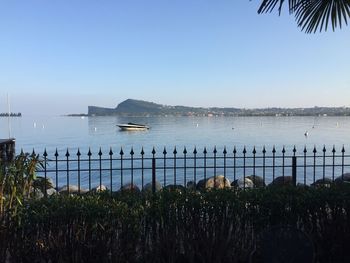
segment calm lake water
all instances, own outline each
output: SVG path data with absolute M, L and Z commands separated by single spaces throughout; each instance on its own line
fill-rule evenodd
M 226 174 L 231 181 L 245 174 L 266 175 L 267 182 L 271 182 L 275 175 L 279 176 L 283 174 L 291 175 L 291 157 L 286 158 L 286 171 L 282 166 L 283 158 L 276 159 L 276 172 L 272 168 L 271 153 L 274 145 L 276 149 L 276 156 L 281 156 L 283 147 L 286 149 L 286 156 L 291 156 L 293 147 L 296 146 L 298 159 L 297 181 L 303 183 L 311 183 L 316 179 L 320 179 L 324 174 L 329 177 L 336 176 L 349 171 L 349 157 L 345 158 L 346 167 L 337 166 L 333 170 L 331 151 L 334 145 L 339 156 L 343 145 L 348 155 L 350 143 L 350 117 L 159 117 L 137 118 L 107 117 L 35 117 L 25 116 L 11 119 L 11 135 L 16 138 L 16 145 L 17 153 L 22 149 L 26 152 L 31 152 L 34 148 L 36 153 L 42 154 L 46 148 L 48 155 L 48 159 L 54 160 L 54 154 L 57 147 L 61 161 L 57 164 L 53 161 L 49 164 L 51 171 L 46 175 L 52 178 L 55 185 L 61 186 L 67 184 L 65 153 L 69 150 L 72 161 L 69 165 L 71 169 L 69 183 L 78 185 L 79 181 L 83 188 L 99 185 L 100 181 L 105 185 L 118 189 L 125 183 L 132 182 L 138 185 L 143 185 L 151 180 L 151 164 L 149 159 L 145 165 L 149 168 L 144 171 L 140 169 L 141 165 L 140 160 L 131 164 L 130 157 L 131 148 L 135 153 L 135 158 L 139 158 L 143 146 L 145 157 L 150 156 L 154 146 L 156 151 L 157 163 L 157 180 L 164 185 L 169 183 L 184 184 L 189 180 L 198 179 L 215 174 Z M 252 156 L 253 146 L 257 151 L 257 156 L 262 155 L 263 146 L 266 146 L 266 155 L 271 157 L 266 164 L 266 172 L 262 167 L 262 159 L 258 159 L 256 164 L 261 167 L 256 170 L 251 166 L 245 171 L 242 165 L 244 160 L 237 158 L 238 169 L 234 168 L 233 150 L 235 145 L 237 150 L 237 156 L 242 156 L 242 149 L 246 146 L 248 156 Z M 129 132 L 120 131 L 116 124 L 129 122 L 142 123 L 150 126 L 150 130 Z M 207 148 L 209 160 L 204 165 L 205 159 L 198 159 L 197 165 L 196 178 L 193 169 L 194 165 L 193 152 L 195 146 L 199 157 L 203 156 L 203 148 Z M 227 150 L 227 170 L 222 169 L 224 160 L 219 158 L 215 165 L 213 158 L 213 148 L 217 147 L 218 155 L 222 157 L 225 145 Z M 8 138 L 8 127 L 7 118 L 1 118 L 0 138 Z M 79 148 L 85 162 L 81 162 L 81 175 L 77 171 L 76 153 Z M 91 165 L 93 171 L 89 172 L 87 157 L 89 147 L 95 160 Z M 114 154 L 112 177 L 110 173 L 108 155 L 110 148 Z M 327 166 L 324 170 L 323 163 L 322 150 L 325 145 L 329 156 L 326 162 Z M 304 169 L 303 151 L 305 146 L 308 151 L 308 169 Z M 174 147 L 178 150 L 176 174 L 173 168 L 174 162 L 172 158 Z M 125 170 L 121 171 L 121 165 L 119 152 L 122 148 L 124 152 L 126 160 L 123 165 Z M 180 168 L 184 163 L 182 150 L 187 147 L 187 169 Z M 166 163 L 167 169 L 165 177 L 164 172 L 163 152 L 165 146 L 168 159 Z M 317 151 L 317 168 L 313 166 L 313 149 L 316 145 Z M 105 159 L 100 163 L 97 158 L 100 147 Z M 246 165 L 252 165 L 253 159 L 247 159 Z M 61 171 L 57 177 L 55 171 L 56 167 Z M 341 156 L 336 159 L 338 164 L 342 162 Z M 134 173 L 129 169 L 131 165 L 136 169 Z M 218 170 L 214 167 L 222 165 Z
M 16 148 L 31 152 L 33 148 L 39 153 L 47 149 L 48 153 L 53 152 L 56 148 L 60 151 L 75 150 L 87 151 L 90 146 L 92 151 L 98 151 L 100 147 L 105 151 L 109 151 L 110 147 L 115 151 L 119 152 L 121 147 L 128 152 L 132 146 L 135 152 L 139 152 L 143 146 L 146 152 L 151 151 L 154 146 L 157 151 L 163 151 L 165 145 L 171 152 L 175 146 L 181 150 L 185 145 L 190 152 L 196 146 L 199 151 L 204 148 L 211 149 L 215 146 L 220 150 L 225 146 L 231 151 L 235 145 L 239 150 L 246 145 L 248 150 L 256 146 L 258 152 L 264 144 L 267 150 L 271 150 L 275 144 L 277 150 L 285 146 L 287 150 L 295 145 L 298 151 L 302 151 L 305 145 L 310 150 L 315 146 L 320 149 L 325 145 L 327 149 L 331 149 L 335 144 L 336 149 L 340 149 L 343 145 L 348 148 L 350 141 L 350 117 L 344 117 L 158 117 L 136 118 L 108 117 L 35 117 L 26 116 L 19 118 L 11 118 L 11 135 L 16 138 Z M 126 132 L 120 131 L 116 124 L 129 122 L 144 123 L 151 127 L 149 131 Z M 8 138 L 8 127 L 7 118 L 0 118 L 0 138 Z M 307 130 L 308 136 L 303 136 Z

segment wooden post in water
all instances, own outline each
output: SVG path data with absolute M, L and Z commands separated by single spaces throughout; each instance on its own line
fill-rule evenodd
M 9 138 L 11 139 L 0 139 L 0 161 L 3 162 L 9 162 L 15 159 L 15 139 L 13 138 Z

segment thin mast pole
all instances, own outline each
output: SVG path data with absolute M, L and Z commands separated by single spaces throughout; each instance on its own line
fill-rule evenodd
M 10 104 L 9 99 L 9 95 L 7 92 L 7 97 L 8 111 L 8 126 L 9 140 L 11 137 L 11 132 L 10 117 Z

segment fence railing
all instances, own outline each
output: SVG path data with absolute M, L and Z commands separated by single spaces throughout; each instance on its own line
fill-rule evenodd
M 299 153 L 295 147 L 288 152 L 284 147 L 279 150 L 274 147 L 269 151 L 264 147 L 260 149 L 253 148 L 249 150 L 245 147 L 240 152 L 234 147 L 230 151 L 225 147 L 219 152 L 215 146 L 211 151 L 206 148 L 202 150 L 195 148 L 189 152 L 186 147 L 180 150 L 176 148 L 168 152 L 165 147 L 160 153 L 154 149 L 148 154 L 142 148 L 140 152 L 135 152 L 132 147 L 128 153 L 122 149 L 116 153 L 111 149 L 104 154 L 100 148 L 96 154 L 89 149 L 85 154 L 78 149 L 76 153 L 70 153 L 68 149 L 65 153 L 60 153 L 56 150 L 51 156 L 46 150 L 42 155 L 44 162 L 43 168 L 38 170 L 38 175 L 52 180 L 57 191 L 64 187 L 66 191 L 86 191 L 103 185 L 111 191 L 115 191 L 127 187 L 134 187 L 142 190 L 146 188 L 154 191 L 160 187 L 177 186 L 192 187 L 200 181 L 205 181 L 210 178 L 223 179 L 225 183 L 239 186 L 239 182 L 243 182 L 242 187 L 256 187 L 249 184 L 249 180 L 260 178 L 265 185 L 281 182 L 287 182 L 293 184 L 311 185 L 320 182 L 332 182 L 346 179 L 350 170 L 350 157 L 343 148 L 336 150 L 334 146 L 329 152 L 325 147 L 318 151 L 315 146 L 312 150 L 303 149 Z

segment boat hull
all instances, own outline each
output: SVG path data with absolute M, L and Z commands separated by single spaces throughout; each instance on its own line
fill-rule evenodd
M 148 126 L 139 124 L 134 124 L 128 123 L 130 124 L 121 124 L 117 125 L 120 129 L 122 131 L 141 131 L 148 130 L 149 128 Z

